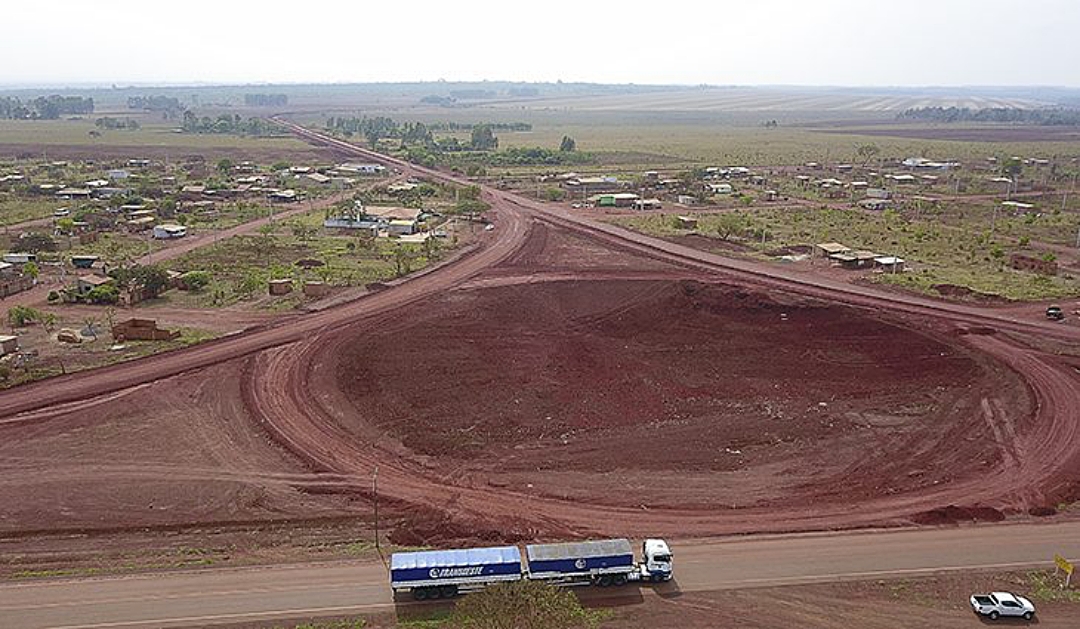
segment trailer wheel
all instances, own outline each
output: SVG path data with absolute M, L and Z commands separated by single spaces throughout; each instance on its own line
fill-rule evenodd
M 612 585 L 612 576 L 604 574 L 600 576 L 598 580 L 598 584 L 602 587 L 606 587 Z
M 413 597 L 416 600 L 426 600 L 428 593 L 426 588 L 417 588 L 412 591 Z
M 442 595 L 442 591 L 440 587 L 437 586 L 429 588 L 428 597 L 430 599 L 439 599 Z
M 441 594 L 443 598 L 455 598 L 458 594 L 458 587 L 455 585 L 447 585 L 442 588 Z
M 626 585 L 628 579 L 625 574 L 619 574 L 614 576 L 613 582 L 615 586 L 621 586 Z

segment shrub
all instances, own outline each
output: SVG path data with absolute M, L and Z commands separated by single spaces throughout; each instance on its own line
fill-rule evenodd
M 544 583 L 526 579 L 490 586 L 481 592 L 469 595 L 460 601 L 450 619 L 450 626 L 462 629 L 591 629 L 597 627 L 603 615 L 584 609 L 573 592 Z

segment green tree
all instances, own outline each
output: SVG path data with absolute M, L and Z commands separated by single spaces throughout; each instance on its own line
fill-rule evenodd
M 859 158 L 863 160 L 862 164 L 864 167 L 874 158 L 880 154 L 880 149 L 876 144 L 870 143 L 860 145 L 856 148 L 856 152 Z
M 38 265 L 34 262 L 28 262 L 23 265 L 22 271 L 24 275 L 33 279 L 37 279 L 40 274 L 40 269 Z
M 564 135 L 561 141 L 560 148 L 559 150 L 562 152 L 572 152 L 576 150 L 576 141 L 572 138 L 570 136 Z
M 583 608 L 574 593 L 569 590 L 538 581 L 525 579 L 491 586 L 478 593 L 471 594 L 458 602 L 449 622 L 450 626 L 459 629 L 593 629 L 599 625 L 602 615 Z
M 491 125 L 487 124 L 482 124 L 474 127 L 471 136 L 471 145 L 474 150 L 488 151 L 498 149 L 498 140 L 495 136 Z
M 233 161 L 227 158 L 223 158 L 217 162 L 216 166 L 218 171 L 223 175 L 227 175 L 231 173 L 234 166 Z
M 721 240 L 726 241 L 736 234 L 742 231 L 745 226 L 745 222 L 740 215 L 731 213 L 726 213 L 718 215 L 715 228 L 717 235 Z

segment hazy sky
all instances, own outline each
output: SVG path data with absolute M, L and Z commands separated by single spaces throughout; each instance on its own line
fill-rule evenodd
M 1080 0 L 908 0 L 901 2 L 862 0 L 687 0 L 600 2 L 545 0 L 533 2 L 459 0 L 278 2 L 185 0 L 170 3 L 141 0 L 5 1 L 0 20 L 0 84 L 155 83 L 349 82 L 437 80 L 589 81 L 615 83 L 866 85 L 1080 85 Z

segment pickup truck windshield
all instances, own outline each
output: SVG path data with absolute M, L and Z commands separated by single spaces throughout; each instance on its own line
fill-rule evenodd
M 653 557 L 654 561 L 659 562 L 671 562 L 671 555 L 662 554 L 664 555 L 656 555 Z

